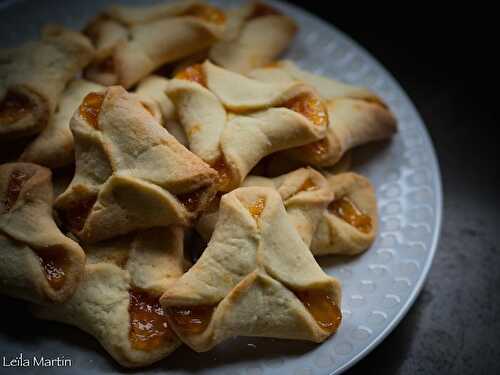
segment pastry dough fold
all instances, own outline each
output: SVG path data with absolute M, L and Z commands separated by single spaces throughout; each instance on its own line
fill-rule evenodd
M 50 170 L 34 164 L 24 163 L 11 163 L 0 165 L 0 292 L 15 297 L 39 303 L 44 302 L 61 302 L 69 298 L 74 292 L 82 276 L 85 259 L 85 254 L 78 244 L 62 234 L 56 225 L 52 216 L 52 203 L 53 197 Z
M 252 187 L 234 190 L 222 197 L 219 216 L 214 233 L 204 253 L 194 266 L 165 292 L 160 301 L 169 310 L 169 321 L 183 342 L 197 351 L 206 351 L 228 337 L 243 335 L 300 339 L 321 342 L 334 332 L 340 321 L 340 286 L 337 280 L 323 273 L 287 216 L 280 195 L 272 188 Z M 318 293 L 326 305 L 326 320 L 332 320 L 332 325 L 327 329 L 315 318 L 302 299 L 303 293 Z M 204 317 L 206 326 L 203 330 L 189 331 L 180 323 L 176 314 L 179 310 L 184 314 L 211 308 L 214 312 Z
M 59 98 L 67 83 L 89 63 L 94 56 L 94 50 L 89 40 L 81 34 L 56 26 L 49 26 L 44 28 L 40 41 L 26 43 L 18 48 L 0 50 L 0 139 L 3 141 L 35 134 L 44 129 L 56 108 Z
M 176 141 L 157 121 L 134 94 L 129 94 L 121 87 L 110 87 L 103 93 L 89 94 L 71 120 L 71 129 L 75 138 L 76 166 L 75 176 L 67 190 L 57 198 L 55 205 L 69 228 L 84 241 L 93 242 L 128 233 L 134 230 L 173 224 L 188 225 L 208 204 L 215 193 L 215 171 Z M 91 108 L 90 113 L 95 110 L 99 114 L 92 121 L 85 117 L 88 113 L 87 102 L 96 97 L 103 102 L 98 108 Z

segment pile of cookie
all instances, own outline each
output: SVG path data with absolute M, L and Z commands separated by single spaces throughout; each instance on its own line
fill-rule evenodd
M 81 33 L 53 25 L 43 29 L 41 39 L 0 52 L 0 136 L 5 162 L 0 167 L 0 293 L 31 302 L 35 316 L 74 325 L 94 336 L 118 363 L 127 367 L 143 367 L 168 356 L 183 343 L 197 351 L 207 351 L 225 339 L 236 336 L 258 336 L 322 342 L 335 332 L 341 323 L 341 291 L 339 281 L 323 272 L 314 257 L 329 254 L 356 255 L 370 247 L 377 233 L 377 209 L 374 189 L 365 177 L 349 172 L 351 148 L 390 137 L 397 130 L 395 117 L 381 99 L 371 91 L 305 72 L 292 62 L 277 60 L 289 45 L 298 29 L 294 20 L 267 5 L 256 2 L 226 11 L 198 1 L 185 1 L 144 7 L 111 6 L 95 17 Z M 205 245 L 201 255 L 193 256 L 186 241 L 195 237 Z

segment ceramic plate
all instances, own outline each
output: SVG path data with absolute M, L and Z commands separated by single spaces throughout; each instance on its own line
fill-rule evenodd
M 390 143 L 356 150 L 354 169 L 370 178 L 376 187 L 380 217 L 380 232 L 374 246 L 361 256 L 347 259 L 327 257 L 318 260 L 328 273 L 340 279 L 343 286 L 343 322 L 336 335 L 321 345 L 292 341 L 249 338 L 239 338 L 228 341 L 207 353 L 197 354 L 184 347 L 146 372 L 153 374 L 186 374 L 194 372 L 205 375 L 237 374 L 260 375 L 284 374 L 313 375 L 339 374 L 366 355 L 383 340 L 404 316 L 420 291 L 431 264 L 437 244 L 440 229 L 442 202 L 440 175 L 434 150 L 424 125 L 410 100 L 395 80 L 380 64 L 355 42 L 331 25 L 292 5 L 270 1 L 277 7 L 294 18 L 300 24 L 300 32 L 286 56 L 308 70 L 358 85 L 367 86 L 382 96 L 397 116 L 400 131 Z M 1 355 L 14 356 L 22 352 L 25 357 L 42 354 L 48 357 L 63 356 L 72 360 L 72 374 L 118 373 L 120 370 L 95 342 L 75 329 L 52 323 L 34 323 L 32 332 L 20 338 L 10 333 L 0 332 Z M 68 1 L 32 0 L 7 2 L 0 12 L 0 39 L 2 46 L 12 46 L 24 40 L 37 37 L 39 27 L 48 22 L 61 23 L 78 29 L 100 9 L 107 5 L 105 0 Z M 222 6 L 237 5 L 237 1 L 215 1 Z M 36 373 L 52 372 L 58 369 L 36 368 Z M 3 368 L 1 373 L 16 372 L 16 369 Z

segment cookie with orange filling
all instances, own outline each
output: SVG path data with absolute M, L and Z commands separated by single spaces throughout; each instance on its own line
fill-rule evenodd
M 195 350 L 200 352 L 209 350 L 225 339 L 236 336 L 254 336 L 304 340 L 322 342 L 336 331 L 341 321 L 340 301 L 341 297 L 340 286 L 336 279 L 325 274 L 317 263 L 287 215 L 281 197 L 274 188 L 256 187 L 238 188 L 223 196 L 221 200 L 218 220 L 210 242 L 195 265 L 165 291 L 159 302 L 167 309 L 169 322 L 181 340 Z
M 216 42 L 222 35 L 225 25 L 225 14 L 217 8 L 200 1 L 181 1 L 150 6 L 113 6 L 107 9 L 87 26 L 86 32 L 90 37 L 97 49 L 98 59 L 87 69 L 86 74 L 88 78 L 104 85 L 120 85 L 129 88 L 161 66 L 168 63 L 174 62 L 208 48 Z
M 0 50 L 0 141 L 6 141 L 35 134 L 45 128 L 56 108 L 60 97 L 65 88 L 66 84 L 88 64 L 94 56 L 94 50 L 89 40 L 82 34 L 56 26 L 52 26 L 43 28 L 41 40 L 28 42 L 18 47 Z
M 61 322 L 75 326 L 95 337 L 108 353 L 123 367 L 144 367 L 165 358 L 179 346 L 180 342 L 167 321 L 166 312 L 159 303 L 159 298 L 166 288 L 183 274 L 185 267 L 183 253 L 183 230 L 178 227 L 152 229 L 85 247 L 88 257 L 82 282 L 73 296 L 63 304 L 36 308 L 34 312 L 36 316 L 43 319 Z
M 218 65 L 227 69 L 243 73 L 266 65 L 270 63 L 283 53 L 293 40 L 298 28 L 294 20 L 274 8 L 259 1 L 254 1 L 240 7 L 227 10 L 227 26 L 221 41 L 216 43 L 209 51 L 209 58 Z
M 281 197 L 289 218 L 295 228 L 307 246 L 309 246 L 325 209 L 333 199 L 333 194 L 327 181 L 320 173 L 311 168 L 300 168 L 272 179 L 254 175 L 250 175 L 243 181 L 242 186 L 247 187 L 257 186 L 264 187 L 270 187 L 276 189 Z M 216 224 L 218 215 L 217 209 L 213 212 L 206 212 L 199 218 L 196 224 L 196 229 L 203 238 L 208 241 L 212 234 Z
M 310 73 L 299 68 L 293 63 L 289 61 L 281 61 L 270 66 L 255 70 L 249 73 L 250 77 L 266 82 L 284 83 L 289 82 L 305 82 L 313 86 L 325 101 L 328 111 L 329 125 L 325 138 L 301 147 L 289 150 L 285 153 L 286 157 L 305 163 L 320 167 L 330 167 L 336 164 L 349 149 L 368 143 L 388 139 L 397 131 L 397 121 L 394 115 L 380 97 L 366 88 L 353 86 L 325 77 Z
M 87 95 L 72 118 L 70 126 L 75 140 L 75 156 L 76 166 L 75 175 L 67 190 L 56 199 L 55 206 L 65 227 L 85 242 L 95 242 L 142 229 L 173 224 L 187 226 L 209 204 L 216 191 L 215 186 L 216 172 L 199 158 L 184 147 L 164 128 L 138 98 L 136 94 L 130 94 L 120 87 L 111 87 L 103 92 L 94 92 Z
M 328 114 L 323 102 L 312 86 L 297 82 L 280 84 L 264 83 L 216 66 L 207 60 L 205 63 L 191 66 L 179 72 L 167 85 L 166 92 L 175 107 L 178 118 L 186 133 L 190 150 L 219 172 L 219 190 L 226 192 L 238 187 L 254 166 L 267 155 L 320 140 L 326 135 L 328 121 Z
M 378 218 L 376 197 L 374 188 L 367 178 L 355 173 L 350 172 L 327 176 L 327 181 L 334 195 L 334 199 L 325 210 L 311 242 L 311 251 L 316 255 L 332 254 L 351 255 L 359 254 L 369 248 L 375 239 L 378 229 Z
M 53 196 L 50 170 L 34 164 L 26 163 L 9 163 L 0 165 L 0 293 L 38 303 L 61 302 L 69 298 L 74 293 L 83 274 L 85 255 L 80 246 L 62 233 L 57 226 L 52 215 L 52 206 Z

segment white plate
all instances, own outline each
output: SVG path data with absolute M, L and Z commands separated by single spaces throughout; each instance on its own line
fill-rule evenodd
M 370 178 L 376 187 L 380 216 L 380 233 L 373 247 L 363 255 L 351 259 L 321 258 L 320 263 L 328 273 L 339 278 L 343 286 L 343 322 L 336 335 L 321 345 L 283 340 L 240 338 L 224 343 L 211 352 L 198 354 L 184 347 L 148 371 L 152 373 L 186 374 L 195 371 L 200 374 L 243 374 L 260 375 L 283 374 L 339 374 L 363 357 L 382 341 L 404 316 L 420 291 L 431 264 L 439 236 L 442 210 L 442 194 L 439 170 L 434 150 L 424 125 L 413 105 L 393 77 L 363 49 L 348 37 L 327 23 L 292 5 L 270 1 L 297 20 L 300 26 L 300 33 L 286 56 L 308 70 L 371 88 L 384 98 L 398 117 L 400 130 L 391 143 L 383 146 L 367 147 L 356 152 L 356 159 L 363 159 L 354 169 Z M 0 35 L 2 45 L 13 45 L 36 36 L 41 25 L 48 22 L 62 23 L 72 27 L 79 27 L 107 3 L 103 0 L 69 1 L 40 0 L 14 3 L 0 12 Z M 79 346 L 73 337 L 77 331 L 69 328 L 56 330 L 71 337 L 35 337 L 31 340 L 17 340 L 11 336 L 0 333 L 0 347 L 11 353 L 61 355 L 73 359 L 72 374 L 112 373 L 120 371 L 94 342 L 86 341 L 86 345 Z M 215 1 L 224 6 L 235 5 L 236 1 Z

